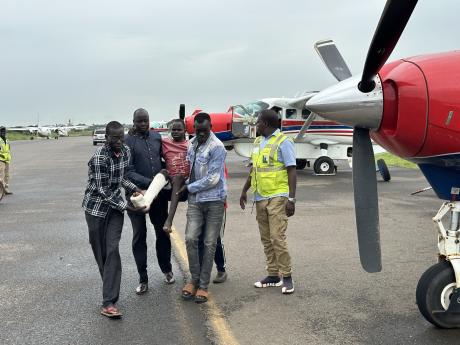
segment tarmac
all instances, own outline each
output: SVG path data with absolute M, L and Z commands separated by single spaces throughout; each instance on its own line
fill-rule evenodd
M 101 281 L 88 241 L 88 234 L 81 203 L 87 179 L 87 163 L 95 148 L 87 137 L 12 142 L 11 188 L 15 195 L 5 197 L 0 204 L 0 344 L 351 344 L 458 344 L 460 330 L 438 330 L 422 318 L 415 303 L 415 288 L 422 273 L 436 261 L 436 232 L 431 220 L 442 203 L 431 190 L 411 197 L 410 192 L 429 186 L 419 170 L 391 168 L 391 182 L 378 181 L 383 271 L 375 274 L 365 273 L 359 263 L 354 216 L 351 170 L 346 165 L 340 165 L 336 176 L 314 176 L 310 168 L 298 172 L 296 213 L 289 221 L 287 236 L 293 263 L 293 276 L 297 288 L 293 295 L 282 295 L 279 288 L 255 289 L 252 284 L 265 276 L 265 264 L 256 221 L 250 204 L 244 212 L 239 208 L 239 196 L 248 172 L 243 159 L 228 151 L 229 189 L 226 232 L 224 239 L 229 278 L 224 284 L 210 285 L 211 302 L 202 306 L 180 300 L 180 290 L 188 273 L 183 240 L 184 236 L 186 203 L 179 206 L 175 221 L 173 268 L 177 281 L 175 285 L 166 285 L 156 260 L 153 230 L 148 233 L 150 290 L 147 294 L 138 297 L 134 292 L 138 278 L 131 250 L 132 227 L 126 216 L 120 248 L 123 266 L 122 284 L 119 306 L 125 316 L 120 320 L 110 320 L 100 315 Z

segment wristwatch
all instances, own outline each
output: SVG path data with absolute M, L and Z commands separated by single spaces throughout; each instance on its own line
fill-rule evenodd
M 294 203 L 295 205 L 296 201 L 296 198 L 294 198 L 288 197 L 288 201 Z

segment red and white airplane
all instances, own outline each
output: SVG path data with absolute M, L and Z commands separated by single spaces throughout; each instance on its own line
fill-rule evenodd
M 304 107 L 306 102 L 319 92 L 306 92 L 301 96 L 293 98 L 267 98 L 244 105 L 231 106 L 226 113 L 210 113 L 213 125 L 213 131 L 224 144 L 228 150 L 234 149 L 237 154 L 243 157 L 250 157 L 256 133 L 256 122 L 258 112 L 267 109 L 274 109 L 280 115 L 280 129 L 287 135 L 293 138 L 295 145 L 297 161 L 297 169 L 303 169 L 312 162 L 314 172 L 319 175 L 334 174 L 336 170 L 336 162 L 343 160 L 351 163 L 353 127 L 336 122 L 320 118 Z M 185 118 L 187 131 L 191 136 L 194 132 L 193 125 L 194 116 L 202 110 L 198 109 Z M 390 174 L 383 160 L 379 160 L 378 165 L 380 173 L 385 181 L 390 180 Z
M 460 51 L 410 57 L 385 64 L 405 27 L 418 0 L 388 0 L 383 11 L 368 52 L 362 75 L 344 79 L 338 77 L 339 83 L 318 93 L 307 101 L 306 108 L 328 120 L 341 122 L 354 127 L 353 142 L 353 180 L 359 249 L 362 265 L 367 272 L 381 271 L 378 200 L 371 138 L 390 152 L 414 162 L 418 165 L 439 198 L 445 200 L 434 219 L 438 232 L 439 262 L 428 269 L 421 277 L 417 287 L 416 297 L 419 310 L 428 321 L 441 328 L 460 327 L 460 236 L 459 225 L 460 203 L 457 199 L 460 191 L 460 82 Z M 346 68 L 346 64 L 325 53 L 325 65 L 333 72 Z

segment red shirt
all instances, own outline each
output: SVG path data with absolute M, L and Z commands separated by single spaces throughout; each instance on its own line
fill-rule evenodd
M 186 160 L 187 151 L 189 143 L 187 140 L 181 142 L 177 142 L 172 139 L 168 138 L 162 138 L 162 148 L 163 154 L 166 164 L 166 168 L 168 172 L 171 176 L 180 175 L 184 176 L 186 178 L 188 177 L 190 170 L 190 162 Z

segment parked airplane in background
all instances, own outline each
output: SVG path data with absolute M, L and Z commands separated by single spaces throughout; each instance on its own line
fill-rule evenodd
M 316 174 L 321 175 L 335 174 L 337 168 L 335 163 L 342 160 L 351 163 L 353 127 L 336 122 L 327 120 L 317 116 L 304 107 L 307 100 L 314 96 L 318 92 L 307 92 L 300 96 L 293 98 L 269 98 L 250 103 L 244 106 L 240 105 L 233 106 L 225 113 L 211 113 L 213 131 L 228 149 L 234 149 L 237 154 L 244 157 L 250 157 L 251 152 L 256 134 L 256 123 L 258 112 L 267 109 L 272 109 L 279 113 L 280 121 L 280 129 L 287 135 L 293 138 L 295 144 L 297 161 L 297 169 L 303 169 L 313 163 L 313 169 Z M 384 160 L 378 160 L 378 167 L 383 179 L 389 181 L 390 175 Z M 193 114 L 185 118 L 188 133 L 193 135 L 193 117 L 202 110 L 195 110 Z
M 68 136 L 71 130 L 83 130 L 88 128 L 88 126 L 30 126 L 26 127 L 13 127 L 6 129 L 9 131 L 13 131 L 31 134 L 31 140 L 36 136 L 43 137 L 48 139 L 52 137 L 57 138 L 61 136 Z
M 342 122 L 354 127 L 353 142 L 353 181 L 359 249 L 362 266 L 368 272 L 381 271 L 381 264 L 377 186 L 373 169 L 374 156 L 372 151 L 371 138 L 389 151 L 418 165 L 438 197 L 445 201 L 433 219 L 438 231 L 438 263 L 429 268 L 421 277 L 417 286 L 416 297 L 418 307 L 423 316 L 431 323 L 442 328 L 460 327 L 460 204 L 458 200 L 460 192 L 460 99 L 460 52 L 456 51 L 411 57 L 385 64 L 398 41 L 416 5 L 418 0 L 388 0 L 386 4 L 369 48 L 362 75 L 344 79 L 339 77 L 333 72 L 345 69 L 346 64 L 325 53 L 324 62 L 340 83 L 322 91 L 307 101 L 306 108 L 329 120 Z M 413 231 L 415 242 L 417 229 L 398 229 L 402 231 Z

